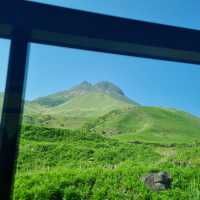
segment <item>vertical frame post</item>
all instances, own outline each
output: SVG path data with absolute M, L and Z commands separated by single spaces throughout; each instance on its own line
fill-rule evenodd
M 4 100 L 2 114 L 0 129 L 0 200 L 8 200 L 12 198 L 12 189 L 14 181 L 14 177 L 16 168 L 16 161 L 18 153 L 18 146 L 22 116 L 24 99 L 24 92 L 26 76 L 26 66 L 28 51 L 28 45 L 29 33 L 21 28 L 15 28 L 12 33 L 11 45 L 10 50 L 8 69 Z

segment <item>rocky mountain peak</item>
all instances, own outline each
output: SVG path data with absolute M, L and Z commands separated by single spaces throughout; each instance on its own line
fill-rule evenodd
M 67 102 L 70 100 L 74 99 L 73 98 L 88 94 L 90 93 L 96 95 L 96 93 L 103 93 L 110 96 L 111 97 L 116 100 L 117 100 L 131 104 L 138 105 L 138 104 L 127 97 L 119 87 L 112 83 L 108 81 L 102 81 L 95 84 L 93 84 L 87 81 L 84 81 L 79 84 L 68 90 L 63 91 L 48 95 L 48 96 L 38 98 L 33 101 L 39 103 L 40 105 L 44 105 L 50 107 L 57 106 Z
M 103 81 L 96 83 L 94 86 L 94 87 L 97 91 L 106 93 L 111 94 L 115 93 L 121 95 L 125 96 L 124 95 L 124 94 L 122 90 L 117 86 L 114 84 L 108 81 Z
M 87 81 L 84 81 L 82 82 L 71 89 L 71 91 L 75 92 L 79 92 L 83 93 L 90 92 L 93 90 L 93 85 Z

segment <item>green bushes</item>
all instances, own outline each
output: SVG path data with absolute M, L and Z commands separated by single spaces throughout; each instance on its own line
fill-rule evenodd
M 37 173 L 22 174 L 20 177 L 17 177 L 15 195 L 15 200 L 20 199 L 27 200 L 54 199 L 58 200 L 67 199 L 92 199 L 96 200 L 107 199 L 131 199 L 135 200 L 146 199 L 167 199 L 165 200 L 174 199 L 172 200 L 188 199 L 199 200 L 200 180 L 199 181 L 200 174 L 200 170 L 196 169 L 185 168 L 183 169 L 179 167 L 175 168 L 172 166 L 167 168 L 170 173 L 172 174 L 174 181 L 171 189 L 169 190 L 157 193 L 156 192 L 152 192 L 145 188 L 140 179 L 141 175 L 149 171 L 155 167 L 154 165 L 149 166 L 135 165 L 134 162 L 126 162 L 114 169 L 109 169 L 97 167 L 86 169 L 78 169 L 55 168 L 50 171 L 45 171 Z M 165 169 L 164 165 L 159 168 Z
M 15 186 L 14 200 L 100 200 L 104 199 L 117 200 L 141 200 L 145 199 L 160 200 L 200 200 L 200 170 L 198 166 L 198 157 L 200 150 L 199 145 L 189 146 L 160 146 L 152 144 L 131 144 L 113 139 L 104 137 L 100 135 L 82 130 L 75 131 L 60 129 L 54 129 L 41 127 L 25 126 L 22 130 L 22 134 Z M 162 192 L 151 192 L 144 186 L 140 177 L 152 170 L 159 170 L 168 171 L 173 178 L 172 188 Z
M 98 134 L 91 133 L 86 130 L 81 129 L 77 130 L 64 129 L 54 128 L 41 127 L 37 126 L 26 125 L 22 127 L 21 136 L 22 139 L 32 140 L 39 141 L 46 141 L 51 142 L 55 141 L 74 140 L 89 140 L 96 141 L 101 140 L 102 142 L 105 138 Z

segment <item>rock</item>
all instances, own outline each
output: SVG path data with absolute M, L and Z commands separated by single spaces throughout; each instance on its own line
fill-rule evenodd
M 149 174 L 143 177 L 142 176 L 142 180 L 148 188 L 154 191 L 157 191 L 169 189 L 171 187 L 172 179 L 170 175 L 166 172 L 150 172 Z

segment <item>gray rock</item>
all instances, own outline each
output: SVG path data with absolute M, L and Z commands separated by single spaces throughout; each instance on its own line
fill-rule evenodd
M 169 189 L 171 186 L 172 181 L 172 177 L 166 172 L 150 172 L 149 174 L 143 177 L 142 176 L 142 180 L 148 188 L 154 191 L 159 191 Z

